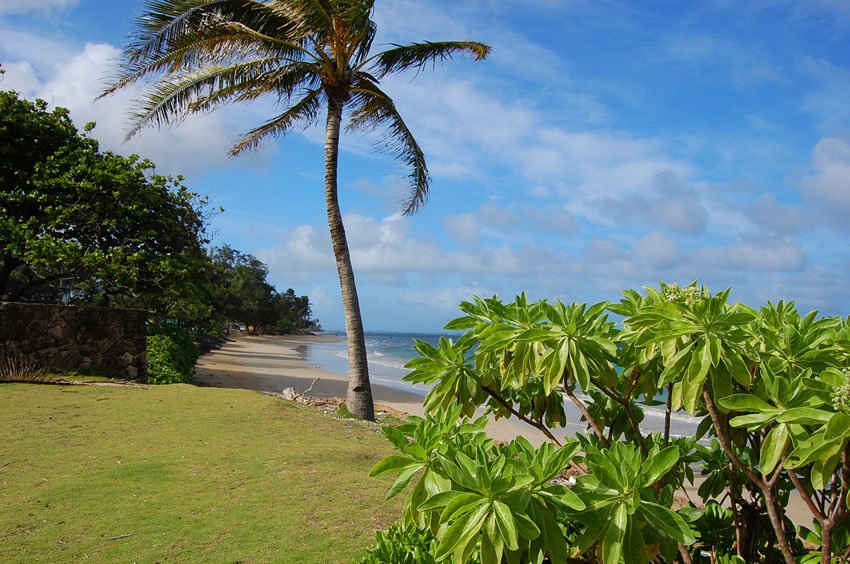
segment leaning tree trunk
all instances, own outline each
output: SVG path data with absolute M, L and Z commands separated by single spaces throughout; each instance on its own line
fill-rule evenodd
M 374 409 L 368 370 L 364 334 L 353 269 L 338 200 L 337 173 L 340 126 L 342 117 L 343 101 L 329 96 L 325 149 L 325 187 L 326 203 L 330 233 L 336 260 L 345 315 L 348 350 L 348 387 L 346 405 L 352 414 L 367 420 L 374 420 Z

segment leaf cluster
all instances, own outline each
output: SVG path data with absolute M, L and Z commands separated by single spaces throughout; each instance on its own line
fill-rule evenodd
M 640 293 L 629 289 L 618 304 L 530 302 L 524 294 L 507 304 L 496 297 L 461 302 L 462 315 L 445 326 L 464 333 L 456 339 L 443 338 L 436 347 L 417 342 L 419 357 L 410 361 L 408 381 L 433 385 L 425 404 L 429 415 L 442 414 L 439 444 L 417 463 L 379 464 L 375 471 L 402 471 L 392 494 L 397 494 L 418 471 L 427 468 L 429 488 L 414 490 L 405 509 L 406 521 L 431 530 L 438 542 L 434 557 L 459 561 L 478 553 L 486 562 L 563 560 L 568 557 L 600 562 L 699 561 L 708 553 L 713 561 L 794 561 L 805 553 L 803 541 L 817 542 L 823 563 L 844 555 L 848 545 L 844 535 L 850 519 L 850 332 L 847 319 L 800 315 L 792 302 L 769 303 L 758 310 L 729 300 L 730 290 L 714 293 L 695 283 L 685 287 L 663 284 Z M 535 450 L 523 438 L 506 445 L 492 445 L 479 418 L 473 432 L 453 435 L 448 420 L 457 416 L 473 417 L 480 410 L 498 417 L 515 417 L 542 431 L 550 442 Z M 577 406 L 588 431 L 558 450 L 553 445 L 563 442 L 551 431 L 566 425 L 565 400 Z M 784 513 L 793 490 L 811 512 L 814 529 L 796 528 Z M 697 487 L 701 501 L 672 511 L 676 490 L 694 481 L 697 464 L 705 480 Z M 671 432 L 672 419 L 687 414 L 699 421 L 696 437 L 675 439 Z M 643 428 L 646 410 L 665 406 L 662 432 L 648 433 Z M 578 474 L 575 486 L 553 490 L 556 465 Z M 416 444 L 429 443 L 434 423 L 422 418 Z M 394 441 L 401 450 L 415 448 L 399 436 Z M 608 319 L 611 313 L 621 316 L 619 324 Z

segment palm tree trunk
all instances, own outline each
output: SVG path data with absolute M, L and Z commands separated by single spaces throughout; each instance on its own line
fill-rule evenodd
M 326 203 L 331 239 L 336 260 L 345 315 L 348 350 L 348 387 L 346 405 L 351 413 L 366 420 L 374 420 L 374 408 L 369 377 L 363 328 L 353 269 L 338 200 L 337 171 L 340 128 L 344 101 L 329 95 L 325 148 L 325 187 Z

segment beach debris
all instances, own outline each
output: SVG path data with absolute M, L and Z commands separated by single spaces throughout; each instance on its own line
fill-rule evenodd
M 288 387 L 282 390 L 280 395 L 284 400 L 293 401 L 304 404 L 311 404 L 312 402 L 308 395 L 320 378 L 315 378 L 311 384 L 303 393 L 299 393 L 294 387 Z
M 301 396 L 294 388 L 290 387 L 284 389 L 281 393 L 281 397 L 286 400 L 293 401 L 298 401 Z

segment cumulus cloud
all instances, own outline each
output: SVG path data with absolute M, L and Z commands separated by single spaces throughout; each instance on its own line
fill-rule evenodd
M 777 201 L 773 194 L 764 193 L 748 208 L 748 217 L 763 233 L 780 236 L 795 234 L 812 227 L 807 223 L 803 207 L 797 204 L 785 204 Z
M 797 242 L 787 239 L 778 240 L 741 240 L 725 246 L 707 247 L 694 251 L 692 256 L 693 264 L 698 266 L 705 272 L 716 270 L 775 271 L 798 271 L 804 267 L 806 260 L 804 251 Z
M 811 173 L 802 180 L 802 188 L 805 197 L 819 216 L 826 218 L 832 226 L 842 230 L 850 229 L 850 173 L 850 141 L 846 138 L 824 138 L 813 149 Z
M 256 110 L 230 108 L 207 115 L 192 116 L 178 125 L 158 129 L 147 129 L 126 143 L 124 139 L 127 129 L 127 116 L 142 93 L 141 86 L 134 86 L 102 100 L 94 101 L 107 83 L 105 79 L 110 73 L 121 53 L 115 46 L 101 43 L 87 43 L 82 49 L 41 72 L 48 75 L 46 79 L 39 79 L 37 70 L 28 61 L 13 61 L 5 66 L 7 72 L 4 86 L 18 90 L 28 98 L 40 97 L 46 100 L 53 106 L 67 107 L 78 128 L 90 121 L 98 122 L 93 134 L 104 148 L 125 154 L 136 153 L 155 162 L 160 170 L 170 173 L 194 174 L 228 165 L 226 152 L 237 137 L 237 132 L 245 128 L 245 120 L 260 121 Z
M 650 265 L 659 268 L 665 268 L 673 266 L 680 262 L 684 254 L 675 243 L 663 235 L 656 233 L 651 233 L 635 241 L 634 252 L 641 259 L 645 261 Z
M 640 194 L 630 194 L 620 199 L 610 198 L 599 199 L 597 205 L 601 212 L 620 222 L 642 221 L 653 226 L 663 226 L 675 232 L 692 235 L 699 235 L 705 231 L 708 214 L 699 194 L 693 186 L 684 182 L 673 171 L 663 171 L 654 175 L 646 191 Z
M 451 238 L 456 242 L 467 245 L 477 243 L 480 237 L 481 227 L 479 222 L 473 214 L 463 214 L 459 215 L 448 216 L 443 219 L 443 224 Z
M 535 244 L 480 246 L 473 252 L 446 250 L 433 241 L 418 238 L 410 234 L 410 219 L 396 214 L 378 220 L 355 213 L 344 215 L 353 267 L 359 273 L 408 273 L 453 275 L 457 274 L 517 276 L 542 273 L 555 274 L 575 273 L 579 271 L 577 264 L 565 253 Z M 280 249 L 265 249 L 260 254 L 270 261 L 270 266 L 285 269 L 329 270 L 335 268 L 327 229 L 306 225 L 302 225 L 284 234 Z

